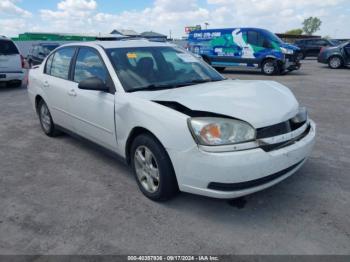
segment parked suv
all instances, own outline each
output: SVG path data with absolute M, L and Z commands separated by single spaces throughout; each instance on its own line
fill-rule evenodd
M 28 63 L 31 69 L 32 66 L 41 64 L 48 54 L 59 46 L 59 44 L 51 43 L 42 43 L 44 44 L 39 44 L 33 45 L 33 46 L 28 55 L 27 58 Z
M 347 43 L 340 44 L 339 46 L 327 48 L 322 49 L 318 57 L 318 62 L 321 63 L 328 64 L 330 68 L 335 69 L 341 68 L 343 66 L 349 66 L 350 64 L 350 42 L 345 42 Z
M 3 36 L 0 36 L 0 86 L 7 85 L 14 86 L 16 87 L 21 86 L 24 75 L 24 70 L 23 72 L 24 64 L 24 60 L 13 41 Z
M 338 42 L 326 39 L 317 38 L 315 39 L 305 39 L 297 40 L 294 44 L 300 48 L 299 59 L 303 59 L 307 57 L 317 57 L 319 54 L 322 48 L 335 46 L 339 43 Z

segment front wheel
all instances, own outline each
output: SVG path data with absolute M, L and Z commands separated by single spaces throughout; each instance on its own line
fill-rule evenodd
M 165 149 L 153 136 L 147 134 L 143 134 L 137 137 L 136 137 L 131 146 L 131 166 L 137 181 L 137 183 L 140 189 L 145 196 L 154 201 L 165 201 L 175 196 L 178 191 L 178 187 L 171 161 Z
M 334 69 L 338 69 L 342 67 L 343 63 L 342 59 L 341 58 L 337 56 L 334 56 L 329 59 L 329 63 L 328 63 L 330 68 Z
M 268 75 L 272 75 L 276 74 L 279 70 L 279 67 L 277 61 L 272 59 L 266 59 L 262 64 L 261 69 L 263 74 Z
M 298 52 L 297 58 L 300 62 L 301 60 L 305 59 L 305 55 L 301 52 L 299 54 Z

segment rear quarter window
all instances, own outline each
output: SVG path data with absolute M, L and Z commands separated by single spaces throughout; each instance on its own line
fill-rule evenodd
M 16 46 L 12 41 L 4 40 L 0 40 L 0 55 L 10 55 L 19 54 L 19 52 Z

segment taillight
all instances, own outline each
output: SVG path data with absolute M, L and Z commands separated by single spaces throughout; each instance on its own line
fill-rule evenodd
M 26 63 L 24 57 L 21 55 L 20 54 L 21 60 L 21 64 L 22 68 L 26 68 Z
M 321 54 L 325 49 L 325 47 L 322 47 L 320 51 Z

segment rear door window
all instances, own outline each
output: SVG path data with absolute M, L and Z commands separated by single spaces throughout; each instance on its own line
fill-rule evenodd
M 70 66 L 72 58 L 73 57 L 75 52 L 75 48 L 73 47 L 68 47 L 60 49 L 56 52 L 53 58 L 50 75 L 60 78 L 69 80 L 69 74 Z
M 320 46 L 329 46 L 329 43 L 327 41 L 323 40 L 315 40 L 315 45 Z
M 13 42 L 8 40 L 0 40 L 0 55 L 12 55 L 19 54 L 19 52 L 17 48 Z

